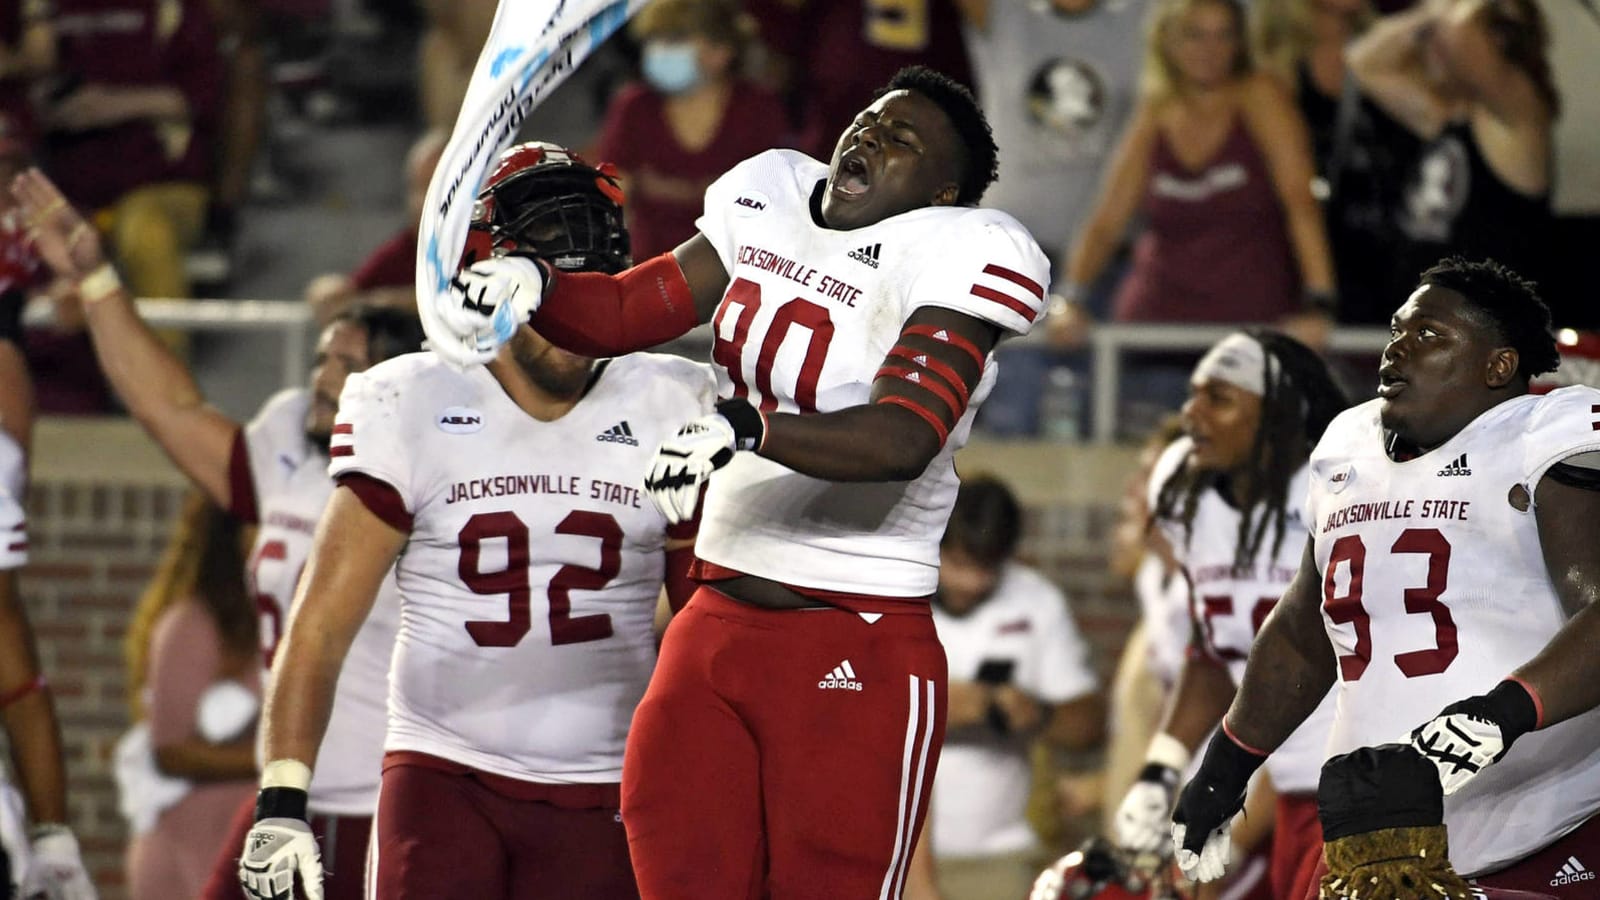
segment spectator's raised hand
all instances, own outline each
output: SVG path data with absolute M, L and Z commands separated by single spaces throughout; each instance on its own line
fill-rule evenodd
M 106 262 L 99 235 L 78 211 L 70 205 L 55 184 L 36 168 L 28 168 L 15 177 L 11 186 L 12 193 L 21 209 L 26 227 L 41 257 L 59 277 L 75 281 L 95 270 Z

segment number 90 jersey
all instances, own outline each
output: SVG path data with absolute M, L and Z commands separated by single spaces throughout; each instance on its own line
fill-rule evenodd
M 993 324 L 1009 335 L 1028 332 L 1043 307 L 1049 263 L 1027 231 L 1004 212 L 966 207 L 926 207 L 853 230 L 826 229 L 813 217 L 813 200 L 827 176 L 826 167 L 801 153 L 779 150 L 758 155 L 738 165 L 709 187 L 698 229 L 713 244 L 731 280 L 712 321 L 719 397 L 747 397 L 765 411 L 824 414 L 867 403 L 877 372 L 916 308 L 948 308 Z M 907 598 L 931 595 L 937 583 L 938 547 L 958 485 L 952 458 L 968 437 L 974 413 L 993 385 L 995 364 L 991 356 L 969 405 L 939 454 L 919 477 L 906 483 L 835 483 L 809 477 L 752 453 L 741 453 L 709 481 L 696 555 L 712 563 L 793 585 L 848 593 Z
M 458 372 L 429 352 L 396 357 L 346 380 L 331 452 L 331 473 L 341 480 L 358 473 L 392 486 L 405 510 L 378 513 L 410 535 L 395 568 L 401 599 L 401 624 L 391 671 L 387 749 L 422 752 L 503 777 L 545 783 L 618 783 L 625 738 L 655 662 L 654 612 L 663 581 L 668 524 L 642 491 L 641 478 L 658 443 L 711 408 L 714 385 L 708 367 L 675 357 L 639 353 L 609 361 L 578 404 L 556 421 L 538 421 L 515 404 L 487 368 Z
M 1524 396 L 1506 401 L 1481 414 L 1446 443 L 1413 459 L 1395 463 L 1386 453 L 1377 399 L 1353 408 L 1333 420 L 1312 456 L 1308 506 L 1323 589 L 1323 620 L 1338 660 L 1338 704 L 1329 755 L 1400 739 L 1457 700 L 1485 692 L 1537 654 L 1568 619 L 1546 571 L 1533 505 L 1527 501 L 1550 466 L 1573 454 L 1600 449 L 1600 390 L 1570 386 L 1542 397 Z M 1452 864 L 1465 876 L 1491 871 L 1543 847 L 1600 810 L 1600 713 L 1599 709 L 1521 738 L 1507 756 L 1444 801 Z M 1596 522 L 1569 525 L 1594 530 Z
M 1274 554 L 1274 532 L 1270 521 L 1252 560 L 1244 567 L 1235 566 L 1241 513 L 1212 486 L 1199 497 L 1190 529 L 1169 517 L 1156 520 L 1187 577 L 1190 615 L 1201 651 L 1226 667 L 1236 686 L 1242 681 L 1251 647 L 1259 629 L 1292 580 L 1303 557 L 1308 534 L 1304 510 L 1307 487 L 1307 469 L 1303 466 L 1290 480 L 1287 491 L 1283 531 Z M 1268 758 L 1266 765 L 1275 788 L 1284 793 L 1316 793 L 1333 716 L 1334 699 L 1332 691 L 1316 709 Z M 1185 464 L 1193 445 L 1189 437 L 1181 437 L 1168 446 L 1153 468 L 1149 488 L 1149 508 L 1155 509 L 1162 486 Z M 1252 518 L 1252 532 L 1260 520 Z M 1267 512 L 1258 506 L 1256 516 Z

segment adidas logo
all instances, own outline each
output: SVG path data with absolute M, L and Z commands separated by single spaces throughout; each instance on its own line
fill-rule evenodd
M 849 251 L 847 255 L 852 259 L 865 264 L 875 269 L 879 267 L 881 243 L 877 243 Z
M 859 692 L 864 690 L 862 683 L 858 680 L 849 660 L 845 659 L 837 666 L 831 672 L 818 682 L 818 688 L 823 689 L 841 689 Z
M 1592 881 L 1596 879 L 1596 872 L 1588 869 L 1572 855 L 1568 859 L 1553 879 L 1549 882 L 1552 887 L 1557 887 L 1575 883 L 1581 881 Z
M 635 438 L 628 422 L 624 420 L 597 435 L 596 440 L 600 442 L 607 442 L 623 444 L 631 446 L 638 446 L 640 442 Z
M 1436 474 L 1438 476 L 1470 476 L 1472 472 L 1467 463 L 1467 457 L 1465 453 L 1463 454 L 1439 470 Z

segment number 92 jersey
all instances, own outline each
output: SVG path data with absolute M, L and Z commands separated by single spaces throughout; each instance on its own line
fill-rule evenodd
M 855 230 L 822 227 L 812 212 L 828 170 L 816 160 L 791 150 L 765 152 L 738 165 L 709 187 L 698 227 L 716 250 L 731 280 L 712 322 L 719 397 L 747 397 L 764 410 L 797 413 L 831 412 L 868 403 L 874 379 L 913 311 L 923 306 L 951 309 L 993 324 L 1006 334 L 1025 334 L 1043 309 L 1049 264 L 1028 232 L 1009 215 L 995 210 L 945 206 L 916 209 Z M 951 459 L 969 435 L 973 416 L 994 382 L 993 358 L 943 449 L 920 477 L 908 483 L 834 483 L 807 477 L 755 454 L 741 453 L 710 481 L 696 553 L 710 562 L 793 585 L 843 592 L 907 598 L 930 595 L 937 581 L 938 547 L 958 483 Z
M 1551 465 L 1573 454 L 1600 449 L 1600 390 L 1571 386 L 1541 397 L 1525 396 L 1505 401 L 1480 415 L 1446 443 L 1415 458 L 1396 463 L 1386 455 L 1377 399 L 1346 411 L 1332 422 L 1312 456 L 1308 509 L 1323 586 L 1323 620 L 1338 660 L 1338 703 L 1329 754 L 1402 739 L 1456 700 L 1483 693 L 1538 653 L 1568 619 L 1546 571 L 1533 504 L 1526 501 Z M 1600 713 L 1599 709 L 1521 738 L 1507 756 L 1444 801 L 1452 864 L 1466 876 L 1491 871 L 1543 847 L 1600 809 Z
M 577 405 L 556 421 L 538 421 L 514 403 L 487 368 L 458 372 L 427 352 L 396 357 L 347 380 L 330 453 L 332 475 L 362 493 L 357 473 L 391 486 L 405 510 L 373 510 L 410 535 L 395 568 L 401 599 L 401 623 L 391 673 L 387 749 L 421 752 L 504 777 L 547 784 L 619 782 L 624 739 L 655 662 L 653 616 L 663 580 L 669 526 L 642 490 L 641 477 L 658 442 L 710 409 L 714 390 L 709 368 L 675 357 L 639 353 L 608 361 Z

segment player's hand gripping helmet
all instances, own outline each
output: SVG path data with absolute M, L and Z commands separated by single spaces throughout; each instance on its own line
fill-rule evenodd
M 1187 900 L 1172 884 L 1170 862 L 1153 858 L 1137 862 L 1127 853 L 1103 838 L 1090 839 L 1040 874 L 1034 884 L 1029 900 Z
M 495 255 L 516 251 L 534 255 L 563 271 L 619 272 L 631 265 L 630 242 L 623 218 L 623 196 L 614 167 L 607 163 L 593 168 L 569 149 L 546 141 L 518 144 L 503 151 L 477 197 L 463 257 L 463 265 Z

